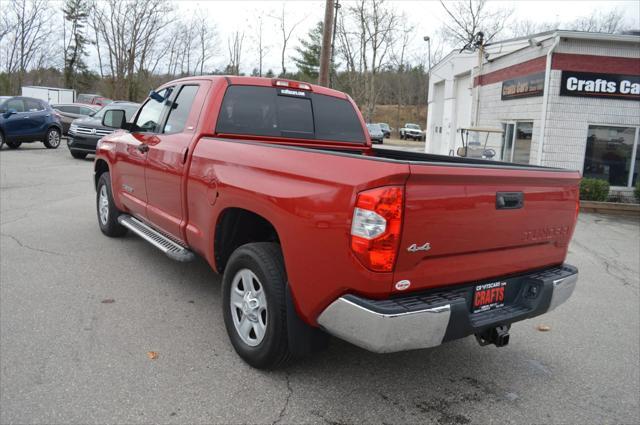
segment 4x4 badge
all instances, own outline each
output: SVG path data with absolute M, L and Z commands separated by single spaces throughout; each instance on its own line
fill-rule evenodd
M 414 243 L 407 248 L 407 251 L 412 252 L 424 251 L 428 251 L 432 248 L 431 247 L 430 243 L 427 242 L 420 246 Z

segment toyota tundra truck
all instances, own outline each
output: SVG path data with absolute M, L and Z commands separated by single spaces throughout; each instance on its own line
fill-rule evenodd
M 100 229 L 108 237 L 122 236 L 129 230 L 176 261 L 190 261 L 199 255 L 222 277 L 222 315 L 231 343 L 241 358 L 256 368 L 275 368 L 294 358 L 324 347 L 330 334 L 370 351 L 382 353 L 431 347 L 474 334 L 480 344 L 508 345 L 511 324 L 549 312 L 570 298 L 576 284 L 578 269 L 564 262 L 579 210 L 579 172 L 560 169 L 373 148 L 361 114 L 349 95 L 323 87 L 289 80 L 246 77 L 202 76 L 172 81 L 153 91 L 129 123 L 124 110 L 107 110 L 101 123 L 118 130 L 100 139 L 94 164 L 97 216 Z

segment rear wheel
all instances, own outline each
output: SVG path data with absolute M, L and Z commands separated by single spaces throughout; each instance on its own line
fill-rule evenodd
M 223 315 L 226 328 L 232 344 L 239 356 L 253 367 L 264 369 L 276 368 L 286 363 L 292 357 L 289 347 L 287 323 L 286 286 L 287 281 L 283 258 L 279 245 L 275 243 L 250 243 L 240 247 L 231 255 L 223 276 Z
M 11 149 L 18 149 L 21 145 L 23 143 L 19 142 L 11 141 L 6 141 L 7 146 Z
M 56 128 L 50 128 L 47 132 L 45 136 L 44 143 L 45 147 L 49 149 L 55 149 L 59 147 L 61 139 L 60 131 Z
M 70 151 L 72 157 L 76 159 L 85 159 L 88 153 L 75 151 Z
M 110 237 L 116 237 L 123 236 L 128 230 L 117 221 L 120 212 L 115 206 L 113 199 L 111 185 L 110 174 L 106 172 L 100 176 L 98 181 L 96 203 L 99 227 L 103 234 Z

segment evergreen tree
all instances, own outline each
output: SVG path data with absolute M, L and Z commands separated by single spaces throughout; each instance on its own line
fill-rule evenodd
M 76 85 L 76 77 L 80 74 L 85 74 L 87 70 L 83 57 L 87 55 L 86 48 L 89 43 L 88 39 L 85 35 L 85 26 L 86 28 L 89 12 L 89 4 L 88 0 L 66 0 L 63 10 L 63 14 L 65 22 L 65 33 L 66 33 L 67 22 L 70 26 L 69 35 L 68 40 L 65 34 L 64 47 L 64 74 L 65 86 L 73 89 Z
M 302 47 L 296 47 L 295 49 L 298 53 L 298 57 L 293 58 L 299 72 L 312 79 L 317 79 L 319 74 L 320 57 L 323 32 L 323 22 L 319 21 L 309 32 L 306 40 L 300 40 Z

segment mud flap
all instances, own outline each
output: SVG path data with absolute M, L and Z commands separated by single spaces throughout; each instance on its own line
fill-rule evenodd
M 309 355 L 315 352 L 321 351 L 327 348 L 329 336 L 319 328 L 313 327 L 307 324 L 298 316 L 293 300 L 289 285 L 287 285 L 286 292 L 287 316 L 287 326 L 289 350 L 294 357 L 299 358 Z

